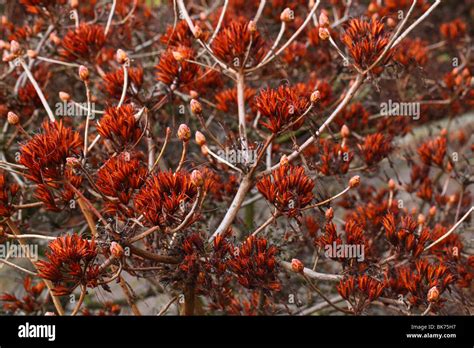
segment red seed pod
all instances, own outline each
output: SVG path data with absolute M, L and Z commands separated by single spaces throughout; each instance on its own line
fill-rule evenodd
M 195 26 L 194 35 L 195 38 L 198 39 L 202 38 L 203 34 L 203 31 L 200 26 Z
M 195 136 L 195 140 L 198 145 L 202 147 L 203 146 L 206 144 L 206 138 L 202 132 L 196 131 Z
M 248 22 L 248 28 L 249 32 L 254 33 L 257 31 L 257 27 L 256 23 L 252 20 Z
M 191 174 L 191 181 L 193 185 L 197 187 L 201 187 L 204 183 L 204 180 L 201 171 L 197 170 L 193 170 Z
M 110 249 L 109 249 L 112 256 L 117 259 L 122 257 L 124 253 L 124 250 L 122 246 L 116 242 L 113 241 L 110 246 Z
M 292 270 L 296 273 L 303 273 L 304 271 L 304 266 L 302 262 L 298 259 L 292 259 L 291 264 Z
M 331 221 L 333 219 L 334 215 L 334 211 L 332 207 L 330 207 L 330 208 L 326 210 L 325 215 L 325 217 L 327 221 Z
M 180 62 L 182 62 L 186 57 L 182 52 L 175 50 L 176 51 L 172 51 L 173 58 L 177 61 Z
M 31 49 L 27 50 L 27 53 L 28 57 L 33 58 L 31 59 L 35 59 L 38 55 L 38 52 L 34 50 L 29 50 Z
M 319 29 L 319 36 L 321 40 L 325 40 L 329 39 L 330 35 L 329 30 L 327 28 L 321 27 Z
M 437 287 L 435 286 L 428 291 L 427 298 L 427 300 L 430 302 L 437 302 L 437 301 L 439 298 L 439 291 Z
M 192 99 L 190 102 L 190 106 L 191 110 L 193 113 L 198 115 L 202 113 L 202 106 L 200 102 L 195 99 Z
M 118 63 L 122 65 L 126 63 L 129 59 L 127 54 L 124 50 L 120 49 L 118 49 L 116 53 L 116 59 Z
M 18 115 L 11 111 L 9 111 L 7 115 L 7 120 L 10 125 L 17 125 L 20 121 L 20 119 Z
M 426 221 L 426 219 L 425 215 L 421 214 L 419 214 L 417 218 L 417 221 L 419 225 L 424 225 Z
M 322 10 L 320 15 L 319 18 L 319 24 L 321 27 L 325 27 L 325 28 L 329 27 L 329 19 L 327 15 L 326 11 Z
M 341 128 L 341 129 L 340 133 L 342 138 L 346 139 L 349 138 L 350 134 L 350 130 L 348 126 L 344 124 Z
M 280 165 L 283 166 L 289 165 L 289 160 L 287 156 L 285 155 L 283 155 L 280 160 Z
M 360 182 L 360 176 L 356 176 L 352 177 L 349 181 L 349 186 L 350 188 L 354 188 L 358 186 L 359 186 Z
M 66 165 L 67 165 L 73 168 L 75 167 L 79 167 L 80 165 L 80 160 L 75 157 L 67 157 L 66 160 Z
M 88 81 L 90 74 L 89 75 L 89 70 L 86 66 L 82 65 L 79 68 L 79 76 L 82 81 Z
M 72 99 L 71 98 L 70 94 L 66 93 L 67 92 L 60 91 L 59 94 L 59 98 L 64 102 L 68 102 Z
M 394 191 L 396 187 L 396 183 L 395 180 L 391 179 L 388 182 L 388 186 L 391 191 Z
M 61 39 L 59 38 L 57 34 L 53 33 L 51 33 L 49 37 L 50 41 L 52 41 L 56 46 L 57 44 L 57 46 L 61 44 Z
M 321 99 L 321 95 L 319 91 L 318 90 L 314 90 L 316 91 L 313 91 L 310 97 L 310 99 L 311 103 L 315 104 L 316 103 Z
M 294 12 L 289 8 L 285 8 L 282 12 L 280 16 L 280 20 L 283 22 L 290 22 L 294 20 Z
M 177 134 L 177 135 L 180 140 L 184 142 L 188 142 L 190 140 L 191 136 L 191 131 L 189 127 L 185 124 L 181 124 L 178 129 Z
M 16 40 L 12 40 L 10 43 L 10 52 L 15 55 L 17 55 L 19 54 L 21 49 L 20 45 Z
M 395 27 L 397 23 L 396 22 L 393 18 L 389 17 L 387 20 L 387 26 L 391 28 L 394 28 Z

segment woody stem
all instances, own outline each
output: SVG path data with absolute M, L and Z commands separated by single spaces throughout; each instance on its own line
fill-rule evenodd
M 71 314 L 71 316 L 75 316 L 78 312 L 82 304 L 85 297 L 86 292 L 86 288 L 85 286 L 81 286 L 81 292 L 79 300 Z
M 55 122 L 55 118 L 53 113 L 42 91 L 33 75 L 28 67 L 24 61 L 23 58 L 18 58 L 19 61 L 27 76 L 37 93 L 37 94 L 41 101 L 46 111 L 51 122 Z
M 238 110 L 239 130 L 240 140 L 242 141 L 242 145 L 245 156 L 247 156 L 248 146 L 245 115 L 245 98 L 244 96 L 245 82 L 243 73 L 238 72 L 236 78 L 237 76 L 237 98 Z

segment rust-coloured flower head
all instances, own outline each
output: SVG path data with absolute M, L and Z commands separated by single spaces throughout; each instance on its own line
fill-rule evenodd
M 176 47 L 181 45 L 191 47 L 194 40 L 193 39 L 191 31 L 189 29 L 188 25 L 185 20 L 181 20 L 175 26 L 171 25 L 168 26 L 164 35 L 160 38 L 160 42 L 165 45 L 169 45 L 171 47 Z
M 123 92 L 124 76 L 124 72 L 122 68 L 121 68 L 114 71 L 107 73 L 103 76 L 103 83 L 101 87 L 109 96 L 119 99 Z M 127 97 L 130 95 L 135 95 L 139 91 L 143 84 L 143 68 L 141 66 L 128 68 L 128 80 Z
M 405 66 L 409 66 L 409 65 L 414 63 L 419 66 L 424 66 L 428 61 L 428 53 L 429 51 L 427 42 L 418 38 L 414 39 L 408 39 L 406 38 L 403 45 L 398 46 L 394 55 L 394 60 L 400 63 Z
M 0 216 L 4 218 L 10 217 L 15 211 L 15 209 L 13 205 L 13 201 L 19 191 L 20 187 L 17 183 L 11 183 L 8 181 L 6 173 L 0 170 Z M 0 241 L 2 238 L 0 236 Z
M 102 89 L 111 97 L 119 99 L 123 92 L 124 76 L 124 72 L 122 68 L 121 68 L 114 71 L 107 73 L 103 76 L 103 80 Z M 132 67 L 128 69 L 128 81 L 127 96 L 132 95 L 139 91 L 143 84 L 143 68 L 139 66 L 137 67 Z
M 310 100 L 306 97 L 300 95 L 297 89 L 286 86 L 281 86 L 277 89 L 268 89 L 262 90 L 256 98 L 256 105 L 262 116 L 261 124 L 273 133 L 277 133 L 293 122 L 297 122 L 291 128 L 295 129 L 299 128 L 302 124 L 304 120 L 299 118 L 303 115 L 310 105 Z
M 44 311 L 44 306 L 43 293 L 47 285 L 42 280 L 35 280 L 35 284 L 28 274 L 23 281 L 23 286 L 25 293 L 24 297 L 18 298 L 13 294 L 5 292 L 0 297 L 0 301 L 3 302 L 3 311 L 13 315 L 21 313 L 28 315 L 36 315 Z
M 385 287 L 384 283 L 373 278 L 365 274 L 366 275 L 350 276 L 340 281 L 339 285 L 337 286 L 337 290 L 344 299 L 350 302 L 355 313 L 358 314 L 362 312 L 370 303 L 382 295 Z
M 42 260 L 37 262 L 38 273 L 40 277 L 51 281 L 54 284 L 53 293 L 59 296 L 70 294 L 73 289 L 80 285 L 92 288 L 98 286 L 99 274 L 99 266 L 94 262 L 98 253 L 95 241 L 89 241 L 76 234 L 64 236 L 59 237 L 49 244 L 49 250 L 46 254 L 47 260 Z
M 426 259 L 419 259 L 414 262 L 414 265 L 405 266 L 397 268 L 392 276 L 392 280 L 389 285 L 396 291 L 406 292 L 409 294 L 408 300 L 413 306 L 426 305 L 427 301 L 433 303 L 442 302 L 441 297 L 442 293 L 450 286 L 456 282 L 456 277 L 448 267 L 442 263 L 431 263 Z
M 362 69 L 366 69 L 374 63 L 385 49 L 389 42 L 389 35 L 385 30 L 384 24 L 380 20 L 373 18 L 369 20 L 359 19 L 352 19 L 348 21 L 345 28 L 345 32 L 342 36 L 341 39 L 346 46 L 355 64 Z M 390 56 L 390 51 L 385 60 L 386 61 Z
M 360 145 L 360 150 L 361 148 L 363 158 L 367 165 L 372 165 L 377 163 L 384 159 L 387 155 L 391 153 L 393 149 L 391 142 L 391 137 L 387 136 L 382 133 L 377 133 L 366 136 L 362 145 Z
M 215 95 L 216 103 L 216 108 L 221 111 L 226 112 L 235 112 L 237 115 L 237 106 L 238 102 L 237 93 L 237 88 L 232 88 L 230 89 L 226 89 L 220 92 Z M 247 87 L 244 90 L 244 96 L 245 104 L 250 106 L 252 108 L 254 104 L 254 99 L 256 92 L 254 89 Z
M 97 130 L 101 136 L 111 141 L 117 149 L 124 149 L 137 143 L 141 137 L 143 132 L 138 121 L 135 117 L 135 112 L 134 107 L 130 104 L 126 104 L 119 107 L 110 107 L 105 110 L 105 115 L 97 122 Z
M 269 246 L 267 239 L 249 236 L 242 244 L 232 255 L 234 256 L 228 261 L 228 265 L 231 271 L 237 275 L 238 282 L 243 286 L 250 289 L 264 289 L 268 291 L 280 291 L 281 285 L 277 278 L 277 270 L 275 257 L 279 250 L 274 246 Z
M 135 191 L 139 189 L 144 183 L 148 172 L 146 167 L 136 154 L 124 152 L 109 159 L 97 172 L 96 186 L 100 191 L 103 194 L 107 196 L 117 198 L 121 204 L 127 205 Z M 107 206 L 107 210 L 112 212 L 119 208 L 112 201 Z
M 211 48 L 215 55 L 221 60 L 229 66 L 235 69 L 240 70 L 246 67 L 251 67 L 256 65 L 264 59 L 265 51 L 265 43 L 258 31 L 251 31 L 249 28 L 249 23 L 241 19 L 239 20 L 231 21 L 230 24 L 220 30 L 212 43 Z
M 257 188 L 261 194 L 281 212 L 292 218 L 300 214 L 300 210 L 309 204 L 314 197 L 312 191 L 314 187 L 314 183 L 312 179 L 306 175 L 303 167 L 297 167 L 290 165 L 284 165 L 273 171 L 272 175 L 268 175 L 262 178 L 257 184 Z
M 354 154 L 348 147 L 344 142 L 344 137 L 342 143 L 336 143 L 330 139 L 320 139 L 319 142 L 318 154 L 319 158 L 319 163 L 315 166 L 322 174 L 326 176 L 338 174 L 344 174 L 348 172 L 351 161 L 353 160 Z
M 446 39 L 451 41 L 458 40 L 466 36 L 467 27 L 466 23 L 462 20 L 458 18 L 450 22 L 440 24 L 440 29 L 439 29 L 442 36 Z
M 41 184 L 52 184 L 56 181 L 62 181 L 64 174 L 66 161 L 68 157 L 78 157 L 81 152 L 83 144 L 80 134 L 63 125 L 62 121 L 56 122 L 43 122 L 43 132 L 36 135 L 20 148 L 20 154 L 19 163 L 28 168 L 25 176 L 36 183 Z
M 173 85 L 178 86 L 189 84 L 193 81 L 200 71 L 200 67 L 193 63 L 188 62 L 185 60 L 192 60 L 195 54 L 192 48 L 180 45 L 174 49 L 170 48 L 161 55 L 160 60 L 156 68 L 156 75 L 158 80 L 169 86 Z M 176 57 L 178 53 L 181 58 L 177 61 Z
M 103 25 L 89 24 L 82 23 L 78 28 L 68 31 L 62 41 L 61 40 L 62 49 L 60 53 L 65 60 L 74 61 L 82 59 L 94 62 L 97 55 L 104 45 L 105 45 L 106 39 Z
M 423 163 L 427 165 L 431 165 L 434 164 L 442 168 L 446 156 L 447 148 L 447 138 L 442 135 L 434 139 L 426 141 L 419 146 L 417 151 L 420 158 Z
M 296 258 L 292 259 L 291 264 L 292 270 L 296 273 L 303 273 L 304 271 L 304 264 L 298 259 L 294 259 Z
M 165 172 L 159 172 L 147 180 L 145 184 L 134 198 L 135 203 L 135 207 L 139 213 L 143 215 L 145 219 L 150 225 L 159 226 L 163 229 L 167 227 L 175 227 L 184 219 L 197 195 L 197 188 L 192 182 L 190 174 L 182 171 L 175 173 L 169 171 Z
M 421 230 L 420 234 L 417 233 L 419 223 L 413 219 L 410 215 L 402 216 L 397 224 L 394 214 L 390 211 L 382 220 L 382 224 L 385 230 L 387 239 L 396 247 L 397 251 L 401 253 L 406 252 L 410 253 L 415 257 L 417 257 L 424 251 L 425 245 L 430 236 L 429 230 L 425 228 Z

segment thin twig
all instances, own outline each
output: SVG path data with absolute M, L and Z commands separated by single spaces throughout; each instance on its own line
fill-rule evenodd
M 107 22 L 106 27 L 104 33 L 106 37 L 108 33 L 112 22 L 112 18 L 113 18 L 116 6 L 117 1 L 115 0 L 113 0 L 112 6 Z
M 450 230 L 445 233 L 445 234 L 429 245 L 424 249 L 424 251 L 428 250 L 432 247 L 440 242 L 446 238 L 455 231 L 458 226 L 469 216 L 474 209 L 474 206 L 472 206 L 466 213 L 457 223 L 452 226 Z

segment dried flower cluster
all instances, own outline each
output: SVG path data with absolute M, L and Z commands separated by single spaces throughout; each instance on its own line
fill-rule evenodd
M 39 250 L 20 261 L 13 253 L 0 265 L 0 313 L 47 315 L 298 315 L 473 315 L 474 250 L 472 245 L 474 122 L 474 92 L 472 44 L 472 7 L 465 1 L 404 0 L 336 1 L 149 1 L 133 0 L 111 1 L 24 0 L 0 2 L 0 117 L 2 132 L 0 146 L 0 246 Z

